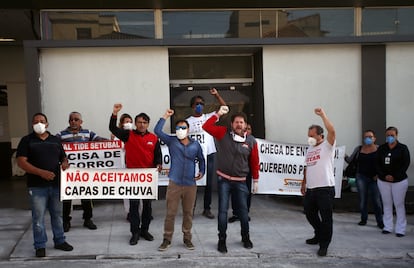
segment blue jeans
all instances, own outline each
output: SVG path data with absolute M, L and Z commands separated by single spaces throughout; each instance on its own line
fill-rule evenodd
M 44 221 L 46 210 L 48 210 L 51 218 L 51 223 L 53 235 L 53 240 L 55 245 L 61 244 L 65 242 L 64 229 L 63 231 L 62 208 L 62 204 L 60 201 L 60 192 L 59 187 L 51 187 L 30 187 L 29 190 L 30 199 L 32 210 L 32 220 L 34 244 L 34 249 L 46 248 L 47 237 L 45 225 Z
M 241 236 L 249 234 L 249 224 L 248 217 L 247 200 L 249 192 L 245 181 L 231 181 L 218 176 L 219 207 L 218 219 L 218 223 L 219 239 L 226 239 L 227 221 L 227 216 L 229 205 L 230 195 L 235 197 L 235 200 L 237 204 L 237 216 L 239 217 L 241 226 Z
M 319 240 L 319 244 L 321 248 L 328 248 L 332 238 L 333 228 L 333 220 L 332 216 L 333 212 L 333 205 L 334 201 L 335 191 L 334 187 L 319 187 L 321 188 L 307 189 L 304 199 L 304 208 L 307 220 L 311 225 L 314 229 L 315 237 Z
M 246 184 L 248 189 L 248 193 L 247 204 L 248 214 L 250 211 L 252 194 L 251 190 L 252 188 L 252 179 L 253 181 L 250 171 L 249 173 L 246 177 Z M 234 216 L 237 216 L 237 209 L 238 211 L 237 205 L 237 201 L 235 195 L 232 195 L 231 198 L 231 204 Z
M 360 202 L 359 205 L 361 216 L 361 221 L 366 222 L 368 218 L 368 199 L 370 195 L 376 219 L 377 224 L 383 224 L 382 211 L 382 203 L 377 184 L 377 181 L 362 174 L 358 173 L 356 175 L 356 180 L 359 197 Z

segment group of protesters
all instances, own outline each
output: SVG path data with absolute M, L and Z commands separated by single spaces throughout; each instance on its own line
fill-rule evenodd
M 205 102 L 203 96 L 194 96 L 189 103 L 194 113 L 186 119 L 175 118 L 175 134 L 167 134 L 163 130 L 166 121 L 174 115 L 174 110 L 168 108 L 155 125 L 154 134 L 148 131 L 150 117 L 145 113 L 138 113 L 133 121 L 130 115 L 125 113 L 120 116 L 118 125 L 118 115 L 122 108 L 122 103 L 115 103 L 109 121 L 109 128 L 113 139 L 119 139 L 124 143 L 126 168 L 155 168 L 160 172 L 162 168 L 162 156 L 160 142 L 164 142 L 168 147 L 171 159 L 171 164 L 168 174 L 169 180 L 166 195 L 166 210 L 163 239 L 158 251 L 165 251 L 170 247 L 174 231 L 175 218 L 181 201 L 182 209 L 182 229 L 184 246 L 191 251 L 195 248 L 192 242 L 192 222 L 196 200 L 197 186 L 196 182 L 206 175 L 206 185 L 204 189 L 204 203 L 202 215 L 209 219 L 216 218 L 211 210 L 212 182 L 215 172 L 217 176 L 218 196 L 218 239 L 217 250 L 222 253 L 227 253 L 227 222 L 240 221 L 242 246 L 247 249 L 253 248 L 249 227 L 250 194 L 258 192 L 259 166 L 259 154 L 256 140 L 248 131 L 247 116 L 242 112 L 233 111 L 229 126 L 218 125 L 219 119 L 229 113 L 229 108 L 216 89 L 212 88 L 209 93 L 218 100 L 219 108 L 211 113 L 203 113 Z M 82 128 L 82 116 L 78 111 L 69 114 L 69 127 L 53 136 L 48 130 L 48 120 L 44 113 L 36 113 L 32 118 L 33 132 L 21 139 L 17 151 L 17 160 L 19 165 L 27 174 L 27 183 L 32 209 L 32 221 L 35 253 L 37 257 L 45 257 L 47 238 L 44 220 L 46 210 L 50 212 L 54 246 L 57 250 L 72 251 L 74 247 L 66 242 L 64 233 L 71 229 L 71 200 L 60 202 L 60 171 L 66 169 L 70 166 L 61 142 L 78 142 L 107 140 L 90 130 Z M 307 219 L 314 230 L 314 237 L 306 240 L 307 244 L 319 245 L 318 256 L 326 256 L 332 238 L 333 222 L 332 217 L 335 192 L 334 168 L 333 164 L 336 142 L 335 128 L 322 108 L 315 108 L 314 113 L 321 118 L 327 134 L 325 139 L 324 128 L 319 125 L 311 125 L 308 130 L 308 139 L 309 147 L 306 154 L 304 178 L 301 187 L 301 192 L 304 196 L 304 209 Z M 128 211 L 131 236 L 128 244 L 136 245 L 141 237 L 148 241 L 153 241 L 154 237 L 149 231 L 152 215 L 151 199 L 129 199 L 124 202 Z M 98 228 L 92 220 L 92 200 L 81 200 L 83 211 L 84 227 L 93 230 Z M 191 133 L 203 133 L 205 140 L 203 146 L 196 140 L 191 137 Z M 388 176 L 393 176 L 390 168 L 384 174 L 384 180 L 392 183 Z M 231 199 L 233 214 L 229 219 L 227 215 Z M 388 218 L 385 231 L 391 232 Z M 141 201 L 142 205 L 141 216 L 139 211 Z M 403 232 L 399 226 L 398 235 Z

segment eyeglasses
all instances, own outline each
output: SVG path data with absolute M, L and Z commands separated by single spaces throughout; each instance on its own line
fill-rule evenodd
M 186 130 L 187 128 L 187 126 L 176 126 L 176 130 L 181 130 L 179 129 Z
M 81 119 L 79 118 L 70 118 L 69 121 L 78 121 Z

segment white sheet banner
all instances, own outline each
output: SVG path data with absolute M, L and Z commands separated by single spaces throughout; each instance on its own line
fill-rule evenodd
M 76 199 L 158 199 L 158 172 L 156 168 L 136 169 L 85 169 L 72 167 L 62 172 L 61 179 L 61 200 Z
M 258 144 L 260 164 L 259 181 L 259 185 L 258 194 L 265 194 L 297 195 L 301 195 L 300 190 L 304 171 L 305 157 L 308 146 L 301 144 L 292 144 L 273 142 L 261 139 L 256 139 Z M 334 160 L 335 186 L 336 198 L 340 198 L 341 194 L 342 179 L 345 150 L 345 146 L 336 147 Z
M 125 158 L 123 148 L 123 143 L 119 140 L 109 140 L 107 141 L 77 142 L 70 142 L 62 143 L 64 149 L 67 155 L 68 160 L 71 167 L 82 168 L 96 168 L 100 169 L 113 168 L 125 168 Z

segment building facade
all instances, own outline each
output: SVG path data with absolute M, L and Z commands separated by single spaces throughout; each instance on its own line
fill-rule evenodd
M 132 114 L 147 112 L 155 122 L 169 106 L 176 110 L 175 121 L 190 114 L 189 100 L 194 95 L 203 95 L 207 101 L 206 109 L 213 110 L 216 104 L 208 92 L 209 87 L 216 87 L 233 111 L 244 111 L 252 124 L 255 136 L 269 140 L 291 143 L 305 143 L 308 125 L 319 122 L 313 113 L 313 107 L 323 106 L 337 128 L 337 145 L 345 145 L 349 154 L 361 141 L 361 134 L 364 129 L 376 130 L 379 144 L 385 140 L 384 131 L 387 126 L 395 126 L 400 130 L 399 138 L 414 153 L 414 130 L 410 118 L 414 111 L 414 92 L 411 88 L 414 83 L 414 3 L 404 1 L 313 1 L 312 6 L 304 2 L 274 1 L 269 5 L 259 1 L 245 1 L 241 4 L 231 4 L 214 1 L 195 3 L 188 1 L 128 1 L 90 1 L 86 4 L 71 5 L 69 1 L 62 1 L 57 4 L 39 0 L 22 7 L 5 0 L 1 24 L 4 29 L 14 28 L 19 33 L 29 32 L 19 40 L 0 42 L 1 64 L 0 86 L 7 104 L 1 107 L 0 137 L 5 159 L 9 158 L 19 139 L 29 131 L 31 114 L 40 111 L 48 114 L 51 132 L 55 133 L 67 126 L 68 114 L 73 111 L 82 112 L 85 127 L 92 129 L 100 135 L 109 137 L 107 122 L 114 102 L 123 102 L 125 112 Z M 414 185 L 414 169 L 412 164 L 409 171 L 410 185 Z M 8 32 L 3 29 L 0 37 L 7 38 Z M 9 24 L 19 15 L 19 23 Z

